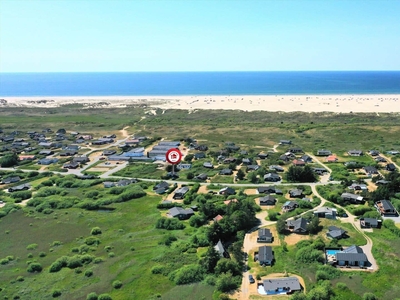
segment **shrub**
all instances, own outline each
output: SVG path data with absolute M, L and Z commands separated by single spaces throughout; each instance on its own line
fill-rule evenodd
M 71 252 L 75 253 L 79 253 L 79 248 L 77 247 L 75 247 L 71 249 Z
M 20 282 L 24 281 L 24 277 L 22 276 L 18 276 L 16 279 L 16 281 Z
M 42 267 L 40 263 L 32 263 L 28 266 L 27 271 L 31 273 L 37 272 L 41 272 L 42 271 Z
M 98 245 L 100 244 L 100 240 L 97 238 L 93 237 L 89 237 L 85 239 L 85 244 L 90 245 Z
M 36 243 L 28 245 L 26 249 L 29 250 L 35 250 L 38 246 L 38 244 L 34 244 Z
M 112 284 L 113 288 L 118 289 L 122 287 L 122 285 L 123 285 L 121 281 L 117 280 L 115 280 Z
M 93 229 L 92 227 L 91 234 L 92 235 L 98 235 L 102 233 L 101 229 L 98 227 L 94 227 Z
M 62 268 L 67 266 L 68 262 L 68 257 L 64 256 L 58 259 L 50 265 L 49 272 L 51 273 L 60 271 Z
M 162 274 L 164 272 L 165 268 L 164 266 L 156 265 L 157 266 L 153 266 L 151 270 L 152 274 Z
M 88 270 L 86 270 L 84 274 L 86 277 L 91 277 L 93 275 L 93 271 L 90 269 Z
M 7 259 L 1 259 L 0 262 L 1 265 L 5 265 L 9 263 L 9 260 Z
M 88 294 L 86 298 L 86 300 L 98 300 L 98 295 L 94 292 L 92 292 Z
M 98 264 L 99 263 L 103 262 L 104 261 L 103 258 L 99 257 L 97 257 L 94 259 L 94 263 Z
M 53 247 L 56 246 L 60 246 L 63 244 L 59 241 L 53 241 L 54 242 L 50 245 Z
M 46 253 L 44 252 L 40 252 L 39 255 L 39 257 L 45 257 L 46 255 Z
M 176 219 L 172 219 L 163 217 L 159 219 L 158 220 L 156 224 L 156 228 L 162 229 L 173 230 L 184 229 L 185 227 L 185 225 L 178 220 Z
M 108 255 L 108 257 L 113 258 L 111 257 L 115 257 L 115 253 L 113 252 L 109 252 Z
M 27 257 L 29 258 L 33 258 L 33 254 L 32 253 L 28 253 Z
M 52 295 L 53 299 L 54 298 L 61 296 L 62 292 L 61 294 L 61 290 L 57 289 L 55 290 L 53 290 Z
M 107 294 L 102 294 L 98 296 L 98 300 L 112 300 L 111 296 Z

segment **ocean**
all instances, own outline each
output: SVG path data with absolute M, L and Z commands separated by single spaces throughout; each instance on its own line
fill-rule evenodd
M 104 96 L 177 95 L 288 95 L 341 94 L 400 94 L 400 71 L 373 71 L 319 72 L 312 71 L 308 72 L 157 72 L 141 73 L 137 72 L 81 73 L 0 73 L 0 97 L 37 96 Z

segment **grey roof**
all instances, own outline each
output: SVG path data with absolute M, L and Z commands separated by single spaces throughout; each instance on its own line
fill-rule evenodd
M 301 286 L 299 281 L 298 278 L 294 277 L 286 277 L 284 278 L 277 278 L 265 279 L 263 282 L 264 290 L 267 291 L 275 291 L 276 289 L 283 288 L 289 288 L 289 290 L 294 291 L 301 290 Z
M 346 231 L 342 229 L 335 226 L 329 226 L 328 229 L 329 230 L 327 234 L 329 236 L 333 238 L 339 238 L 343 236 L 346 232 Z
M 364 253 L 352 253 L 338 252 L 337 254 L 336 252 L 336 257 L 337 261 L 364 261 L 364 262 L 368 261 L 367 257 L 366 256 Z
M 326 207 L 321 207 L 317 209 L 313 212 L 316 213 L 317 213 L 320 214 L 318 213 L 332 214 L 332 213 L 338 211 L 334 208 Z
M 372 226 L 378 226 L 378 219 L 372 218 L 361 218 L 360 221 L 364 221 L 365 223 L 369 223 L 371 227 Z
M 156 185 L 154 185 L 156 186 L 152 189 L 155 190 L 162 188 L 168 188 L 169 186 L 169 184 L 165 181 L 163 181 L 161 182 Z
M 380 202 L 382 206 L 385 211 L 395 211 L 395 209 L 391 202 L 388 200 L 380 200 Z
M 214 247 L 214 249 L 221 255 L 219 256 L 223 256 L 225 252 L 225 250 L 221 241 L 220 239 L 217 244 Z
M 353 245 L 341 251 L 343 253 L 363 253 L 363 251 L 359 246 Z
M 299 229 L 301 229 L 305 231 L 307 231 L 307 223 L 308 223 L 306 219 L 302 218 L 299 218 L 295 220 L 287 220 L 287 224 L 288 226 L 292 226 L 294 227 L 293 230 L 296 231 Z
M 260 248 L 259 246 L 258 259 L 260 262 L 267 261 L 271 261 L 275 258 L 274 257 L 272 250 L 272 247 L 268 246 L 261 246 Z
M 194 213 L 194 212 L 191 208 L 187 209 L 184 209 L 180 207 L 174 207 L 169 210 L 169 215 L 172 215 L 170 216 L 175 217 L 182 214 L 185 215 L 195 214 Z
M 258 237 L 272 237 L 272 232 L 271 234 L 270 229 L 264 228 L 260 229 L 258 231 Z
M 176 190 L 175 193 L 176 194 L 184 194 L 188 192 L 189 191 L 189 187 L 185 186 L 183 187 L 182 187 Z
M 263 197 L 260 197 L 259 201 L 261 202 L 259 203 L 266 202 L 271 202 L 275 203 L 277 201 L 273 196 L 269 195 Z
M 358 201 L 362 201 L 363 199 L 363 197 L 361 196 L 350 193 L 342 193 L 341 196 L 341 198 L 348 199 L 352 199 Z

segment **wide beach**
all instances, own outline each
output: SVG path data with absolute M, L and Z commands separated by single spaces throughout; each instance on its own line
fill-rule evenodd
M 52 97 L 48 96 L 44 97 L 0 97 L 0 106 L 16 107 L 58 107 L 62 105 L 80 104 L 88 107 L 125 107 L 131 105 L 146 105 L 150 107 L 165 109 L 182 109 L 186 110 L 207 109 L 216 109 L 249 111 L 314 112 L 359 113 L 369 113 L 373 112 L 380 113 L 400 112 L 400 94 L 383 94 L 381 95 L 221 95 L 175 96 L 78 96 Z

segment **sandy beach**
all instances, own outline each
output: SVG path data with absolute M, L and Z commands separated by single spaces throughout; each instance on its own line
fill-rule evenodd
M 45 97 L 0 97 L 0 108 L 5 106 L 14 107 L 57 107 L 61 105 L 72 104 L 82 104 L 89 108 L 94 107 L 125 107 L 129 105 L 147 105 L 151 107 L 156 107 L 164 109 L 182 109 L 186 110 L 207 109 L 216 109 L 233 110 L 252 111 L 313 112 L 362 113 L 372 112 L 379 113 L 400 112 L 400 94 L 385 94 L 383 95 L 231 95 L 219 95 L 215 96 L 211 95 L 191 96 L 97 96 Z

